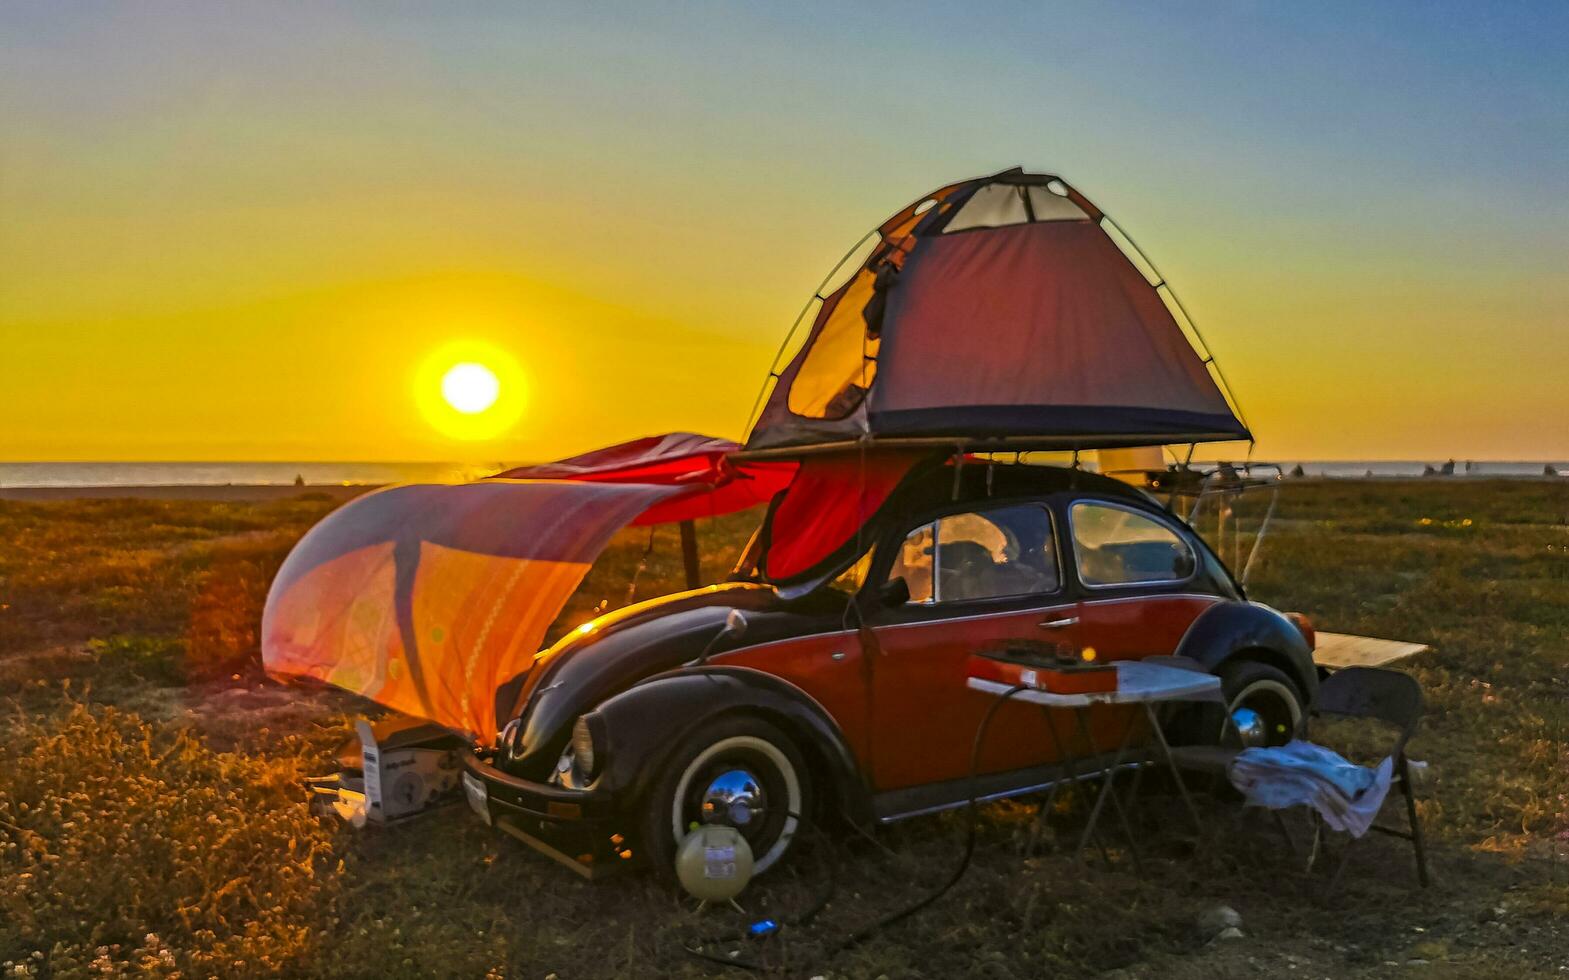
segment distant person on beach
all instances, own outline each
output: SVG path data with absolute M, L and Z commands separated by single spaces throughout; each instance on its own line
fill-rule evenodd
M 1443 466 L 1440 471 L 1442 476 L 1453 476 L 1455 473 L 1455 469 L 1456 465 L 1455 460 L 1451 458 Z
M 297 474 L 294 481 L 294 486 L 299 487 L 303 487 L 306 485 L 302 474 Z

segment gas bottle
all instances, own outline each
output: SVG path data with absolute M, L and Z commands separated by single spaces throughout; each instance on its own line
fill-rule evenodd
M 733 827 L 721 824 L 710 824 L 697 827 L 688 833 L 677 849 L 675 867 L 678 879 L 687 892 L 701 901 L 729 901 L 746 887 L 752 874 L 754 860 L 750 846 L 740 832 Z

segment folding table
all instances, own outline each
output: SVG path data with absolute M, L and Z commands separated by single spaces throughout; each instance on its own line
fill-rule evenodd
M 1079 759 L 1071 752 L 1059 734 L 1052 709 L 1072 710 L 1079 734 L 1088 748 L 1094 749 L 1088 723 L 1088 710 L 1095 705 L 1139 705 L 1150 726 L 1153 746 L 1168 769 L 1200 836 L 1204 826 L 1172 755 L 1155 709 L 1157 705 L 1173 702 L 1223 702 L 1220 679 L 1215 675 L 1163 664 L 1132 660 L 1115 662 L 1118 678 L 1117 689 L 1101 692 L 1062 694 L 1027 687 L 1012 694 L 1011 699 L 1041 706 L 1060 762 L 1067 768 L 1070 780 L 1079 781 Z M 1080 857 L 1095 831 L 1109 797 L 1138 864 L 1137 845 L 1121 803 L 1113 793 L 1113 785 L 1129 748 L 1139 713 L 1132 712 L 1125 727 L 1075 852 Z M 1014 690 L 1013 685 L 970 676 L 967 687 L 1000 697 Z M 1040 814 L 1048 813 L 1061 782 L 1054 783 Z M 1137 765 L 1140 772 L 1149 762 L 1148 755 Z

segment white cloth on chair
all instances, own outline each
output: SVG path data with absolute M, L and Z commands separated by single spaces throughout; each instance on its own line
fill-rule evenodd
M 1369 830 L 1388 793 L 1393 775 L 1393 758 L 1387 757 L 1374 768 L 1357 765 L 1330 750 L 1310 742 L 1294 740 L 1284 746 L 1243 749 L 1231 763 L 1227 773 L 1232 784 L 1245 796 L 1247 803 L 1278 810 L 1300 805 L 1312 806 L 1331 828 L 1360 838 Z

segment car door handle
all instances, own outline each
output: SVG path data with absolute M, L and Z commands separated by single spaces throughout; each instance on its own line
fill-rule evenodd
M 1045 620 L 1038 624 L 1041 629 L 1059 629 L 1077 625 L 1080 617 L 1074 616 Z

